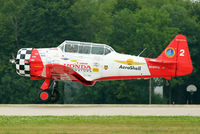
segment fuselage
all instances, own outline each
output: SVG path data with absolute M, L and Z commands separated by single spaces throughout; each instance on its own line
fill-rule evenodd
M 56 48 L 41 48 L 37 49 L 27 48 L 23 48 L 18 51 L 17 60 L 20 61 L 16 65 L 17 71 L 19 75 L 32 77 L 30 79 L 46 79 L 46 78 L 54 80 L 66 80 L 77 81 L 77 79 L 69 76 L 67 73 L 59 73 L 60 69 L 54 69 L 55 73 L 48 74 L 46 67 L 48 64 L 55 65 L 61 65 L 72 69 L 84 78 L 85 80 L 90 81 L 110 80 L 127 79 L 141 78 L 160 77 L 165 77 L 174 75 L 167 66 L 166 64 L 150 62 L 152 59 L 135 56 L 125 54 L 121 54 L 114 51 L 111 47 L 104 44 L 89 43 L 85 43 L 72 41 L 66 41 Z

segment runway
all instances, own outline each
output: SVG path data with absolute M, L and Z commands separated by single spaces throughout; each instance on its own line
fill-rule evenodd
M 200 116 L 200 105 L 0 105 L 0 115 L 3 116 L 55 116 Z

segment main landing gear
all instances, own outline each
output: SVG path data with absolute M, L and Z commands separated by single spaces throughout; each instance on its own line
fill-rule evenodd
M 52 103 L 56 102 L 59 98 L 59 93 L 57 89 L 57 84 L 58 86 L 57 82 L 53 81 L 48 89 L 44 90 L 41 90 L 39 93 L 39 99 L 41 103 L 48 103 L 48 102 Z

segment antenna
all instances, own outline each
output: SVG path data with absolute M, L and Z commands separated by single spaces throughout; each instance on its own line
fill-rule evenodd
M 137 56 L 139 57 L 147 48 L 144 48 L 142 52 L 139 52 L 141 53 Z

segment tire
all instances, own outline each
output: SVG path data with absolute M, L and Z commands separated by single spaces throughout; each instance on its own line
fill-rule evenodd
M 49 101 L 51 97 L 51 95 L 49 91 L 47 90 L 41 90 L 39 93 L 39 99 L 41 103 L 45 103 L 49 102 Z

